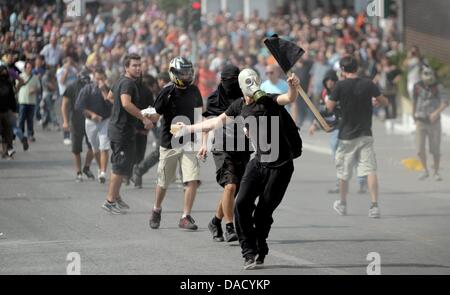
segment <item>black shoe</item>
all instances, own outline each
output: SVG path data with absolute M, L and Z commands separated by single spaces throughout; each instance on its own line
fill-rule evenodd
M 256 265 L 255 255 L 251 254 L 247 254 L 244 259 L 244 265 L 243 269 L 246 270 L 254 269 Z
M 262 265 L 264 264 L 265 256 L 267 255 L 259 254 L 256 259 L 256 264 L 258 265 Z
M 208 228 L 213 236 L 213 240 L 217 242 L 222 242 L 224 241 L 222 229 L 220 224 L 218 227 L 217 225 L 213 224 L 212 220 L 211 220 L 208 225 Z
M 137 167 L 135 167 L 133 175 L 130 180 L 133 182 L 135 187 L 141 189 L 142 187 L 142 174 L 141 176 L 138 172 L 137 174 Z
M 90 170 L 90 168 L 85 166 L 83 169 L 83 173 L 85 174 L 88 179 L 95 180 L 95 176 L 93 174 Z
M 225 235 L 225 239 L 227 242 L 231 242 L 239 240 L 238 239 L 238 237 L 233 225 L 227 225 L 226 228 Z
M 22 142 L 24 152 L 25 151 L 27 151 L 29 147 L 28 141 L 27 137 L 23 137 Z

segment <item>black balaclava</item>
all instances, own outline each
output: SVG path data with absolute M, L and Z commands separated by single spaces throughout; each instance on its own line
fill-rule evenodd
M 240 71 L 238 70 L 240 69 L 233 65 L 225 65 L 221 73 L 221 85 L 225 92 L 227 99 L 231 99 L 232 100 L 239 98 L 243 96 L 242 92 L 239 86 L 238 77 Z

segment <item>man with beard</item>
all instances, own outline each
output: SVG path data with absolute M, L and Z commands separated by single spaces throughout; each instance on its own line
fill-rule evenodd
M 239 185 L 250 157 L 249 146 L 248 140 L 245 140 L 245 145 L 243 149 L 239 147 L 235 148 L 236 139 L 246 138 L 242 128 L 237 128 L 235 133 L 235 124 L 229 124 L 220 129 L 216 130 L 214 140 L 212 151 L 214 160 L 216 167 L 216 179 L 218 184 L 224 188 L 223 194 L 218 204 L 215 215 L 208 225 L 215 241 L 220 242 L 224 241 L 223 233 L 221 223 L 222 219 L 225 219 L 226 226 L 225 239 L 228 242 L 236 241 L 238 238 L 234 228 L 233 217 L 234 200 L 239 190 Z M 243 97 L 238 81 L 239 69 L 233 65 L 226 65 L 221 74 L 221 82 L 215 91 L 208 97 L 207 102 L 206 110 L 203 114 L 204 117 L 218 116 L 225 112 L 234 101 Z M 206 155 L 206 148 L 200 149 L 200 156 L 204 158 Z

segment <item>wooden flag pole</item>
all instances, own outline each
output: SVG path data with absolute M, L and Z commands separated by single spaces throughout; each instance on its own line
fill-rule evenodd
M 325 120 L 316 107 L 300 85 L 299 85 L 297 89 L 298 93 L 302 98 L 305 102 L 310 110 L 311 110 L 315 117 L 318 121 L 325 132 L 330 132 L 332 129 Z M 289 77 L 291 73 L 289 70 L 288 75 Z

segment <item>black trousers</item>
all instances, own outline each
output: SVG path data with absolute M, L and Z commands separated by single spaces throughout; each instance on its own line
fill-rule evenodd
M 147 135 L 141 134 L 142 133 L 137 133 L 136 136 L 136 147 L 135 164 L 139 164 L 144 158 L 146 150 L 147 144 Z
M 248 254 L 257 255 L 255 254 L 267 255 L 269 251 L 266 240 L 269 234 L 273 220 L 272 215 L 274 211 L 281 202 L 284 196 L 294 170 L 293 162 L 290 161 L 277 168 L 268 168 L 260 163 L 258 160 L 253 159 L 248 164 L 240 185 L 240 190 L 236 199 L 235 206 L 235 222 L 243 257 Z M 255 207 L 255 200 L 259 197 L 257 205 Z

